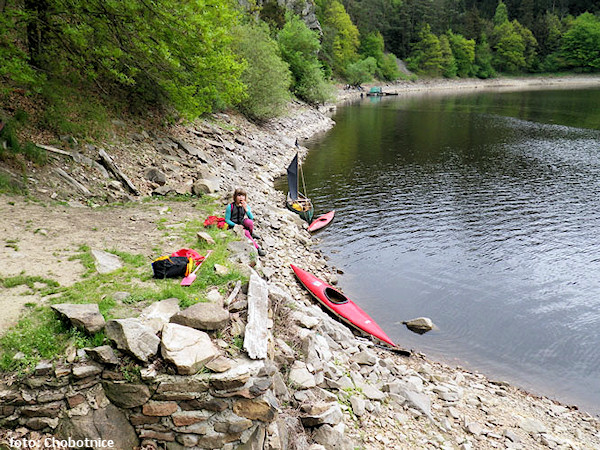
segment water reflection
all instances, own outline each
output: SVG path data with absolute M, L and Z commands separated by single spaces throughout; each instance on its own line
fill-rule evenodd
M 338 111 L 334 130 L 310 144 L 312 149 L 304 166 L 307 188 L 319 212 L 336 209 L 336 223 L 321 233 L 323 248 L 346 273 L 341 282 L 346 292 L 360 303 L 397 342 L 445 360 L 455 358 L 480 370 L 600 412 L 600 259 L 600 198 L 598 194 L 600 170 L 598 103 L 600 90 L 588 91 L 546 91 L 389 99 L 376 103 L 366 100 Z M 396 323 L 419 316 L 430 316 L 441 330 L 417 337 Z

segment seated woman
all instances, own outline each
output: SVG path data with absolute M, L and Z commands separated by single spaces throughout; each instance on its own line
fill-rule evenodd
M 254 238 L 253 233 L 254 224 L 251 209 L 246 200 L 246 192 L 240 188 L 236 188 L 233 194 L 233 202 L 227 205 L 225 213 L 225 220 L 229 227 L 232 228 L 236 225 L 243 225 L 246 237 L 253 243 L 258 252 L 259 256 L 264 256 L 266 253 L 259 247 Z

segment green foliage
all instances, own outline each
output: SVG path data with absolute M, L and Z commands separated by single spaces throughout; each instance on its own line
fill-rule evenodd
M 378 76 L 384 80 L 389 81 L 397 80 L 400 76 L 400 71 L 399 71 L 395 55 L 391 53 L 384 54 L 382 61 L 378 61 L 379 70 L 378 71 Z
M 496 42 L 494 49 L 495 51 L 493 59 L 494 66 L 500 70 L 513 73 L 524 69 L 527 64 L 525 56 L 526 44 L 522 36 L 515 28 L 514 22 L 505 22 L 501 25 L 494 28 L 494 38 Z
M 6 12 L 9 17 L 18 16 L 19 20 L 6 20 L 2 22 L 7 31 L 9 43 L 2 54 L 5 60 L 11 58 L 32 63 L 29 68 L 38 68 L 50 78 L 86 89 L 94 88 L 108 95 L 128 97 L 132 104 L 145 104 L 152 103 L 175 108 L 185 117 L 194 117 L 219 107 L 237 102 L 241 97 L 243 86 L 240 80 L 242 66 L 229 49 L 230 29 L 237 21 L 237 11 L 232 0 L 156 0 L 149 2 L 142 0 L 105 1 L 101 0 L 41 0 L 35 4 L 27 1 L 23 7 L 17 0 L 6 0 Z M 14 52 L 14 48 L 27 49 L 27 58 Z
M 475 58 L 473 66 L 473 72 L 475 76 L 482 79 L 493 78 L 496 74 L 492 64 L 492 53 L 486 35 L 482 34 L 479 42 L 475 48 Z
M 343 5 L 337 0 L 324 0 L 319 2 L 318 17 L 323 30 L 322 43 L 322 57 L 336 74 L 341 75 L 345 74 L 346 68 L 349 64 L 356 62 L 358 58 L 359 34 L 358 28 L 353 24 Z
M 309 29 L 298 16 L 290 16 L 284 27 L 278 35 L 278 42 L 283 59 L 288 63 L 293 77 L 293 92 L 300 98 L 312 104 L 323 103 L 331 98 L 333 93 L 331 86 L 325 81 L 320 62 L 317 57 L 320 46 L 317 34 Z
M 407 60 L 409 69 L 415 71 L 420 74 L 431 76 L 437 76 L 441 75 L 443 68 L 443 57 L 439 39 L 431 31 L 431 27 L 426 23 L 418 34 L 419 40 L 412 47 L 411 57 Z
M 560 52 L 565 61 L 566 67 L 580 69 L 584 71 L 596 71 L 600 69 L 600 19 L 594 15 L 589 13 L 584 13 L 577 17 L 563 36 Z
M 473 66 L 475 59 L 475 40 L 471 39 L 467 39 L 462 35 L 453 33 L 449 30 L 447 34 L 452 53 L 456 62 L 457 74 L 460 77 L 468 77 L 474 75 Z
M 28 54 L 20 44 L 20 34 L 23 32 L 15 27 L 15 23 L 24 19 L 24 13 L 20 8 L 6 7 L 0 9 L 0 95 L 6 94 L 17 88 L 23 88 L 32 91 L 38 91 L 45 78 L 44 74 L 37 72 L 30 64 L 30 59 Z
M 440 48 L 441 52 L 441 59 L 442 75 L 447 78 L 451 78 L 456 77 L 457 73 L 457 65 L 451 49 L 448 37 L 449 36 L 443 35 L 439 39 Z
M 377 61 L 371 56 L 366 58 L 355 63 L 349 65 L 346 72 L 346 78 L 349 84 L 357 87 L 364 83 L 371 81 L 377 68 Z
M 373 57 L 377 63 L 377 69 L 376 74 L 378 78 L 389 81 L 396 80 L 399 76 L 399 71 L 396 62 L 396 57 L 392 54 L 384 54 L 384 38 L 380 32 L 367 33 L 361 40 L 360 50 L 362 57 Z
M 242 80 L 247 87 L 245 99 L 240 103 L 239 108 L 247 117 L 257 120 L 266 120 L 282 114 L 290 97 L 289 89 L 291 84 L 291 74 L 287 64 L 281 59 L 278 45 L 269 37 L 267 28 L 255 25 L 243 25 L 234 30 L 235 37 L 233 47 L 240 58 L 247 58 L 247 63 L 242 76 Z
M 494 26 L 497 27 L 502 25 L 508 22 L 509 20 L 508 15 L 508 11 L 506 5 L 500 0 L 498 3 L 494 16 L 493 21 Z
M 266 23 L 272 28 L 279 30 L 282 29 L 286 22 L 285 15 L 285 7 L 281 5 L 275 0 L 270 0 L 263 3 L 260 9 L 259 14 L 260 19 Z

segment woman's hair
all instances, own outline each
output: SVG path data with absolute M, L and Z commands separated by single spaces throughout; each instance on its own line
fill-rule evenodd
M 247 195 L 245 190 L 241 188 L 237 188 L 234 190 L 233 197 L 233 202 L 235 202 L 238 195 L 242 195 L 247 198 Z

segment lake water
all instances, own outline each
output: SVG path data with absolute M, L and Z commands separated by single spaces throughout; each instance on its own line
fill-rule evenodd
M 366 99 L 340 108 L 334 117 L 337 124 L 330 132 L 303 143 L 311 149 L 303 166 L 307 190 L 319 213 L 336 208 L 336 221 L 317 235 L 322 249 L 344 273 L 338 285 L 382 326 L 398 345 L 426 353 L 429 357 L 465 367 L 580 407 L 594 414 L 600 413 L 600 113 L 600 88 L 589 89 L 516 91 L 496 90 L 472 93 L 442 93 Z M 429 316 L 440 329 L 424 335 L 413 334 L 398 322 L 421 316 Z

